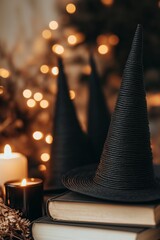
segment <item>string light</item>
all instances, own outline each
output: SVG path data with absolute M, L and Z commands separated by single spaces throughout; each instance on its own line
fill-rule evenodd
M 46 167 L 44 164 L 40 164 L 38 168 L 40 172 L 41 171 L 46 171 L 47 168 Z
M 75 99 L 76 94 L 74 94 L 76 93 L 72 90 L 69 91 L 70 95 L 70 99 L 72 100 Z
M 35 131 L 32 135 L 35 140 L 41 140 L 43 137 L 43 133 L 40 131 Z
M 104 5 L 111 6 L 112 5 L 114 1 L 112 0 L 101 0 L 101 1 Z
M 51 156 L 47 153 L 43 153 L 42 155 L 41 153 L 41 159 L 44 163 L 45 162 L 49 161 L 50 157 Z
M 71 14 L 75 13 L 76 9 L 76 8 L 75 4 L 71 3 L 68 3 L 66 6 L 66 11 L 70 14 Z
M 39 92 L 36 92 L 34 95 L 34 99 L 37 101 L 41 101 L 43 97 L 43 94 Z
M 119 37 L 116 35 L 113 34 L 109 36 L 108 39 L 109 44 L 113 45 L 113 46 L 118 44 L 119 42 Z
M 72 35 L 68 36 L 67 40 L 70 45 L 75 45 L 77 42 L 77 37 L 75 35 Z
M 49 67 L 47 65 L 43 65 L 40 67 L 40 71 L 45 74 L 47 74 L 49 71 Z
M 103 44 L 98 47 L 98 52 L 103 55 L 107 53 L 108 53 L 109 49 L 108 46 L 107 46 Z
M 57 66 L 56 66 L 52 68 L 51 71 L 53 75 L 57 76 L 59 74 L 59 70 Z
M 25 89 L 23 92 L 23 96 L 26 98 L 30 98 L 32 95 L 32 93 L 30 89 Z
M 51 21 L 49 24 L 49 28 L 52 30 L 56 30 L 58 27 L 58 22 L 56 21 Z
M 2 86 L 0 86 L 0 94 L 1 96 L 4 92 L 4 87 Z
M 43 38 L 49 40 L 47 39 L 51 39 L 52 35 L 51 31 L 47 29 L 43 30 L 42 34 Z
M 63 54 L 64 52 L 64 47 L 62 45 L 58 44 L 54 44 L 52 47 L 52 51 L 59 55 Z
M 51 144 L 53 142 L 53 138 L 51 134 L 48 134 L 45 138 L 46 143 Z
M 40 103 L 41 108 L 45 108 L 44 109 L 48 107 L 49 106 L 49 102 L 48 101 L 44 99 L 44 101 L 43 99 Z
M 10 72 L 6 69 L 4 68 L 0 68 L 0 76 L 3 78 L 8 78 L 10 76 Z
M 32 108 L 35 107 L 36 103 L 34 99 L 28 99 L 27 102 L 28 107 Z

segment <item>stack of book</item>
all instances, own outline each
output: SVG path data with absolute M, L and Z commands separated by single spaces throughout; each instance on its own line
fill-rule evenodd
M 32 233 L 34 240 L 98 240 L 156 240 L 160 239 L 160 229 L 158 226 L 160 223 L 160 204 L 155 202 L 152 204 L 129 204 L 115 203 L 85 196 L 80 194 L 69 191 L 55 197 L 50 198 L 47 203 L 47 216 L 41 218 L 33 222 L 32 227 Z

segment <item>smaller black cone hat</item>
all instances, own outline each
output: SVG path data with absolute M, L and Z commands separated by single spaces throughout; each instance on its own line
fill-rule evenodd
M 88 164 L 93 163 L 93 155 L 91 151 L 91 147 L 88 140 L 86 135 L 82 131 L 76 115 L 75 109 L 72 101 L 70 98 L 66 77 L 63 70 L 62 60 L 60 58 L 59 61 L 58 91 L 57 96 L 55 110 L 53 132 L 53 142 L 51 148 L 51 158 L 48 164 L 47 173 L 46 175 L 47 177 L 45 189 L 48 190 L 56 189 L 60 189 L 64 188 L 61 182 L 62 175 L 71 169 L 78 166 L 83 166 Z
M 131 49 L 124 71 L 121 87 L 115 109 L 113 114 L 108 134 L 98 167 L 89 167 L 73 170 L 62 179 L 65 186 L 74 191 L 95 197 L 113 201 L 130 202 L 146 202 L 160 199 L 160 184 L 155 178 L 153 169 L 152 156 L 150 145 L 150 137 L 148 123 L 147 110 L 143 78 L 142 53 L 142 26 L 138 25 L 136 30 Z
M 100 157 L 103 149 L 104 144 L 107 134 L 110 122 L 110 114 L 103 95 L 100 83 L 100 80 L 97 71 L 94 59 L 93 59 L 92 55 L 90 55 L 90 59 L 91 73 L 89 81 L 89 92 L 88 113 L 88 124 L 87 122 L 88 128 L 87 126 L 88 131 L 88 135 L 93 147 L 97 162 L 99 162 Z

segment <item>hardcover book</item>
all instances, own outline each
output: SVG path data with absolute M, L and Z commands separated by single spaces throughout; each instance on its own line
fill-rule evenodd
M 158 240 L 160 235 L 160 229 L 153 228 L 153 229 L 138 228 L 116 227 L 108 226 L 104 225 L 84 224 L 66 223 L 60 222 L 56 222 L 47 217 L 44 217 L 34 222 L 32 226 L 32 235 L 34 240 L 76 240 L 98 240 L 152 240 Z
M 85 223 L 106 224 L 126 225 L 143 226 L 149 227 L 158 225 L 160 222 L 160 204 L 156 203 L 150 204 L 133 204 L 115 203 L 108 201 L 101 200 L 76 193 L 68 191 L 56 197 L 50 198 L 47 203 L 47 211 L 49 216 L 53 219 L 57 221 L 81 222 Z

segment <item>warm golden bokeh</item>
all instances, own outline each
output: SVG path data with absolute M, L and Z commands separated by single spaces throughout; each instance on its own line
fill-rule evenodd
M 98 52 L 103 55 L 107 53 L 108 53 L 109 49 L 107 45 L 102 44 L 102 46 L 101 44 L 98 48 Z
M 43 137 L 43 133 L 40 131 L 35 131 L 32 135 L 35 140 L 41 140 Z
M 70 45 L 75 45 L 77 42 L 77 37 L 75 35 L 72 35 L 68 36 L 67 40 Z
M 32 95 L 32 91 L 29 89 L 25 89 L 23 92 L 23 96 L 26 98 L 30 98 Z
M 40 164 L 38 167 L 39 171 L 43 171 L 41 172 L 46 171 L 47 168 L 46 167 L 44 164 Z
M 99 45 L 103 44 L 107 44 L 108 42 L 108 36 L 103 34 L 102 34 L 98 36 L 97 39 L 97 44 Z
M 41 159 L 44 163 L 45 162 L 49 161 L 50 157 L 51 156 L 47 153 L 43 153 L 42 155 L 41 153 Z
M 42 33 L 43 38 L 46 39 L 51 39 L 52 35 L 51 31 L 47 29 L 45 29 Z
M 76 12 L 76 8 L 75 4 L 71 3 L 68 3 L 66 6 L 66 11 L 70 14 L 72 14 Z
M 58 22 L 53 20 L 53 22 L 52 20 L 49 24 L 49 28 L 52 30 L 56 30 L 58 27 Z
M 35 97 L 33 98 L 37 101 L 41 101 L 43 97 L 43 94 L 39 92 L 36 92 L 33 97 Z
M 4 92 L 4 87 L 2 86 L 0 86 L 0 94 L 1 96 Z
M 8 70 L 4 68 L 0 68 L 0 76 L 3 78 L 7 78 L 11 75 L 10 74 L 9 70 Z
M 28 99 L 27 102 L 28 107 L 32 108 L 36 106 L 36 103 L 34 99 Z
M 59 73 L 59 69 L 56 65 L 55 67 L 52 67 L 51 71 L 53 75 L 57 76 Z
M 54 44 L 52 47 L 52 51 L 59 55 L 63 54 L 64 52 L 64 47 L 62 45 L 58 44 Z
M 83 74 L 89 75 L 90 73 L 91 75 L 91 66 L 89 65 L 85 65 L 87 66 L 84 66 L 82 70 Z
M 118 44 L 119 42 L 119 37 L 117 35 L 113 34 L 109 36 L 108 39 L 109 44 L 114 46 Z
M 48 66 L 44 64 L 44 66 L 43 64 L 40 68 L 40 71 L 45 74 L 47 74 L 49 71 L 49 67 Z
M 40 103 L 40 107 L 45 109 L 46 108 L 49 106 L 49 102 L 47 100 L 43 99 Z
M 72 100 L 75 99 L 76 93 L 75 95 L 75 91 L 71 90 L 69 91 L 70 95 L 70 99 Z
M 51 144 L 53 142 L 53 138 L 51 134 L 48 134 L 45 138 L 46 143 Z

